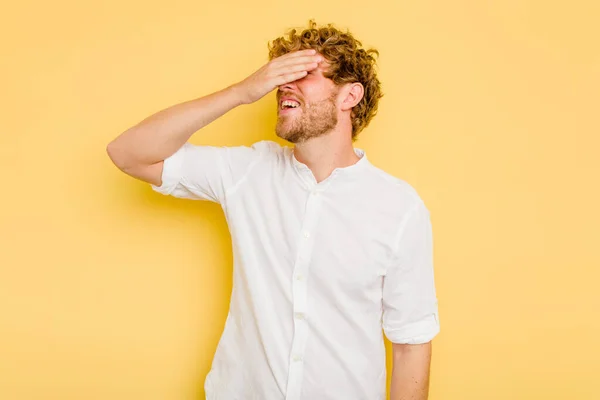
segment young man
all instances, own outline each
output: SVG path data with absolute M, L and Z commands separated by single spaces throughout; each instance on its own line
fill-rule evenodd
M 370 164 L 363 150 L 352 148 L 357 135 L 375 115 L 381 91 L 374 69 L 376 49 L 365 51 L 349 32 L 342 32 L 330 25 L 319 27 L 311 20 L 308 28 L 299 33 L 293 30 L 269 44 L 269 62 L 244 80 L 215 93 L 162 110 L 121 134 L 106 148 L 115 165 L 128 175 L 151 184 L 155 191 L 176 197 L 219 202 L 224 210 L 232 238 L 235 264 L 230 309 L 204 389 L 208 400 L 385 400 L 386 372 L 383 332 L 393 344 L 392 400 L 427 399 L 432 338 L 439 333 L 438 310 L 432 262 L 432 235 L 429 212 L 413 187 Z M 193 145 L 187 142 L 194 133 L 238 105 L 251 104 L 277 88 L 277 135 L 296 146 L 290 148 L 271 141 L 261 141 L 250 146 L 218 147 Z

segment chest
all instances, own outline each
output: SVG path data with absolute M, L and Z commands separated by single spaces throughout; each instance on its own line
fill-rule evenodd
M 369 288 L 374 289 L 379 287 L 392 253 L 396 219 L 387 210 L 371 198 L 357 191 L 311 190 L 294 186 L 272 190 L 256 185 L 242 194 L 230 209 L 230 228 L 233 238 L 244 248 L 252 249 L 256 262 L 266 269 L 287 279 L 295 271 L 302 271 L 316 281 L 328 283 L 332 290 L 359 291 Z

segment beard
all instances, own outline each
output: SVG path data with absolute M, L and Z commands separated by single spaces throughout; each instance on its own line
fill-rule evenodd
M 321 136 L 331 131 L 337 125 L 338 121 L 337 110 L 335 104 L 335 100 L 337 93 L 333 93 L 330 97 L 320 101 L 309 103 L 304 106 L 300 106 L 293 111 L 284 115 L 279 115 L 275 129 L 277 136 L 291 143 L 297 144 L 302 143 L 312 138 Z

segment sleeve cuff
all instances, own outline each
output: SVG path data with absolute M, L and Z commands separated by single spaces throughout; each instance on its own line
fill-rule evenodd
M 399 329 L 395 329 L 390 327 L 384 327 L 385 335 L 392 343 L 407 344 L 422 344 L 431 341 L 440 331 L 440 326 L 438 316 L 437 314 L 431 314 L 425 319 L 405 326 Z
M 163 163 L 162 178 L 162 185 L 158 186 L 151 184 L 152 189 L 157 192 L 167 195 L 171 194 L 181 179 L 186 148 L 190 145 L 186 143 L 173 154 L 165 159 Z

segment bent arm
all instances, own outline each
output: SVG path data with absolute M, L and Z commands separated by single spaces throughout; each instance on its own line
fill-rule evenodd
M 155 113 L 119 135 L 107 145 L 107 152 L 111 160 L 120 170 L 133 177 L 158 186 L 162 184 L 161 176 L 163 167 L 163 161 L 174 153 L 185 144 L 194 133 L 234 108 L 242 104 L 241 98 L 235 84 L 224 89 L 206 96 L 175 105 Z

